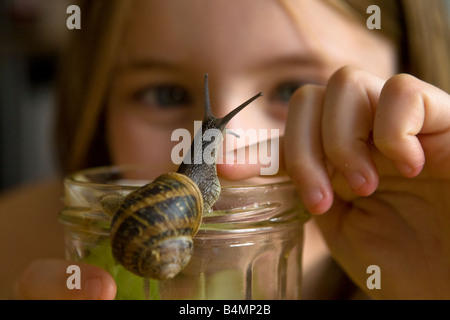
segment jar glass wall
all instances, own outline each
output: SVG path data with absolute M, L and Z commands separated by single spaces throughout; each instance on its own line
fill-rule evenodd
M 154 178 L 145 167 L 129 166 L 131 167 L 106 167 L 84 170 L 69 176 L 65 179 L 64 209 L 59 218 L 65 229 L 66 258 L 73 261 L 81 261 L 95 264 L 109 271 L 116 281 L 118 289 L 116 299 L 299 299 L 301 291 L 301 260 L 303 244 L 303 226 L 310 216 L 299 202 L 294 186 L 289 182 L 270 179 L 261 184 L 233 185 L 222 187 L 221 194 L 212 211 L 205 214 L 200 229 L 194 238 L 194 254 L 186 268 L 172 279 L 163 281 L 144 279 L 134 275 L 115 262 L 112 256 L 109 237 L 109 227 L 115 207 L 124 196 Z

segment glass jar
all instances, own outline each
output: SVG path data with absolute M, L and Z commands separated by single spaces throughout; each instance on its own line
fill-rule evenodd
M 222 186 L 221 195 L 211 211 L 204 215 L 200 229 L 194 238 L 194 254 L 186 268 L 172 279 L 163 281 L 141 278 L 129 272 L 116 262 L 112 258 L 109 236 L 109 227 L 115 206 L 125 195 L 154 178 L 145 167 L 108 167 L 94 168 L 78 172 L 65 178 L 64 209 L 58 218 L 65 228 L 66 258 L 73 261 L 82 261 L 97 265 L 111 273 L 117 284 L 117 299 L 299 299 L 301 291 L 301 260 L 303 244 L 303 226 L 310 216 L 299 202 L 293 185 L 286 181 L 270 181 L 262 184 Z

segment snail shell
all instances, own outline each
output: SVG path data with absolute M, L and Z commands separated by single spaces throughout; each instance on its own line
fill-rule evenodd
M 192 238 L 196 233 L 201 223 L 203 206 L 203 202 L 200 190 L 192 180 L 185 175 L 177 173 L 167 173 L 160 176 L 155 180 L 127 196 L 119 207 L 113 219 L 110 232 L 112 241 L 113 255 L 118 262 L 128 267 L 130 271 L 140 276 L 163 280 L 171 278 L 181 271 L 188 263 L 193 251 L 193 243 Z

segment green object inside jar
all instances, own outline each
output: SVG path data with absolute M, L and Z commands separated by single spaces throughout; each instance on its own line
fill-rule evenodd
M 99 244 L 93 247 L 83 260 L 81 261 L 102 267 L 111 274 L 117 285 L 117 289 L 116 300 L 123 300 L 128 299 L 133 300 L 160 300 L 159 289 L 159 282 L 151 279 L 144 279 L 128 271 L 114 260 L 109 243 L 107 244 Z

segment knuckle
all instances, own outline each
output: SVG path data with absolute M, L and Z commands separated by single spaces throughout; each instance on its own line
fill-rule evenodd
M 336 160 L 339 159 L 344 159 L 348 157 L 352 154 L 351 148 L 344 144 L 339 143 L 339 141 L 335 139 L 327 141 L 328 142 L 324 144 L 324 150 L 327 156 L 327 158 Z
M 339 141 L 327 142 L 324 147 L 324 150 L 328 160 L 337 168 L 341 170 L 345 171 L 352 168 L 359 167 L 364 162 L 368 159 L 369 151 L 367 146 L 367 142 L 357 139 L 353 141 L 346 143 L 339 143 Z
M 401 137 L 383 133 L 373 134 L 373 142 L 376 148 L 380 151 L 384 153 L 391 154 L 397 153 L 402 147 L 404 141 Z
M 337 70 L 330 78 L 328 83 L 328 87 L 332 87 L 341 89 L 346 91 L 346 88 L 350 88 L 359 87 L 361 83 L 362 75 L 363 71 L 357 68 L 350 66 L 344 66 Z
M 388 79 L 384 85 L 382 90 L 381 95 L 394 96 L 398 98 L 408 97 L 408 98 L 416 96 L 420 91 L 418 87 L 418 79 L 413 76 L 408 74 L 402 73 L 403 74 L 398 74 Z
M 379 149 L 383 149 L 392 148 L 395 144 L 395 139 L 382 133 L 374 133 L 373 138 L 373 142 L 375 146 Z

